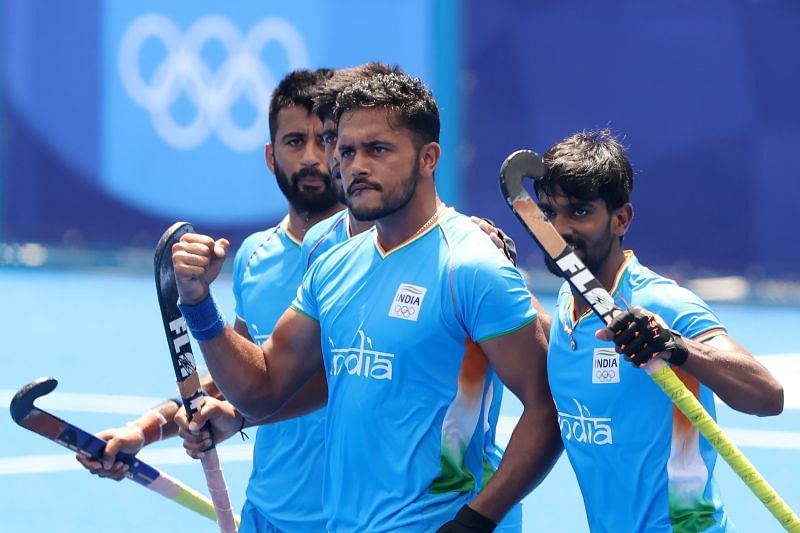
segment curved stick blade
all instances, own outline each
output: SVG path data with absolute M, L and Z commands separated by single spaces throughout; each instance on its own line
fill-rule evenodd
M 500 185 L 505 197 L 509 204 L 525 191 L 523 184 L 524 177 L 535 179 L 541 177 L 545 174 L 545 167 L 541 157 L 531 150 L 518 150 L 509 155 L 502 164 L 500 174 Z
M 22 387 L 14 396 L 10 404 L 10 410 L 12 418 L 17 424 L 22 425 L 22 422 L 34 407 L 33 404 L 36 399 L 50 393 L 56 388 L 58 381 L 52 377 L 42 377 Z
M 171 254 L 172 245 L 180 240 L 181 236 L 195 230 L 189 222 L 177 222 L 166 230 L 159 241 L 154 256 L 155 280 L 162 320 L 180 393 L 189 419 L 202 404 L 205 394 L 198 375 L 185 321 L 178 307 L 178 294 Z M 225 481 L 213 443 L 201 461 L 217 517 L 218 524 L 223 533 L 236 531 L 235 519 L 232 511 Z M 207 424 L 206 429 L 211 432 L 211 428 Z
M 157 287 L 160 287 L 159 294 L 159 303 L 162 308 L 169 303 L 173 305 L 178 299 L 177 287 L 175 282 L 171 254 L 172 245 L 179 241 L 182 236 L 187 233 L 194 232 L 193 224 L 186 222 L 176 222 L 165 231 L 160 238 L 154 254 L 154 267 Z
M 179 297 L 175 277 L 171 249 L 174 244 L 178 242 L 183 235 L 194 231 L 192 224 L 185 222 L 177 222 L 165 231 L 159 241 L 154 254 L 154 270 L 159 306 L 166 335 L 169 340 L 169 348 L 174 371 L 179 384 L 186 380 L 196 369 L 195 363 L 182 315 L 177 305 Z M 187 405 L 187 412 L 192 413 Z

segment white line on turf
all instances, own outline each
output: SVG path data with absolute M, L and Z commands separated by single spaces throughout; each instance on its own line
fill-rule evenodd
M 0 458 L 0 476 L 67 471 L 77 471 L 82 469 L 75 459 L 73 454 L 61 453 L 60 454 L 40 455 Z M 727 428 L 726 433 L 740 447 L 796 450 L 800 449 L 800 432 L 789 432 Z M 162 448 L 158 449 L 145 449 L 138 455 L 141 459 L 153 466 L 160 467 L 193 463 L 193 459 L 189 458 L 181 448 Z M 249 444 L 223 444 L 218 447 L 220 460 L 224 463 L 251 461 L 253 446 Z M 511 416 L 501 416 L 498 421 L 497 432 L 498 443 L 505 448 L 518 419 Z
M 47 411 L 84 412 L 111 414 L 140 415 L 159 403 L 163 402 L 164 398 L 152 397 L 82 393 L 52 392 L 36 401 L 36 405 Z M 16 392 L 8 389 L 0 389 L 0 407 L 7 408 Z
M 82 412 L 113 414 L 138 415 L 161 402 L 164 398 L 152 397 L 55 392 L 38 400 L 36 404 L 49 411 Z M 785 409 L 800 409 L 800 352 L 757 356 L 758 360 L 768 368 L 784 386 Z M 72 454 L 57 454 L 0 458 L 0 476 L 5 475 L 77 470 L 82 468 L 75 460 Z M 738 446 L 777 449 L 800 449 L 800 432 L 775 431 L 725 428 L 726 433 Z M 143 460 L 155 466 L 184 464 L 193 462 L 180 448 L 166 449 L 146 449 L 140 455 Z M 219 448 L 220 458 L 224 461 L 250 461 L 252 457 L 252 445 L 247 444 L 229 445 L 222 444 Z M 498 421 L 497 434 L 499 444 L 505 446 L 517 421 L 514 416 L 501 416 Z M 16 391 L 0 388 L 0 407 L 7 408 Z
M 147 397 L 127 395 L 108 395 L 85 393 L 54 392 L 36 401 L 38 405 L 47 410 L 70 412 L 85 412 L 115 414 L 139 415 L 163 401 L 163 397 Z M 768 368 L 783 385 L 785 397 L 784 409 L 800 409 L 800 353 L 785 353 L 757 356 L 758 360 Z M 16 391 L 9 389 L 0 389 L 0 407 L 7 408 Z
M 0 476 L 7 475 L 83 470 L 82 466 L 76 461 L 74 454 L 66 453 L 41 455 L 0 458 Z M 161 449 L 145 449 L 136 456 L 152 466 L 160 467 L 166 465 L 175 465 L 195 463 L 197 462 L 188 456 L 182 448 L 165 448 Z M 249 444 L 223 445 L 217 447 L 220 460 L 224 463 L 230 462 L 251 461 L 253 446 Z

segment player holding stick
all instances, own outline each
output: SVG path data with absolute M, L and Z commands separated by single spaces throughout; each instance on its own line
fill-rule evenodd
M 298 71 L 286 76 L 272 97 L 270 119 L 271 144 L 267 148 L 266 159 L 289 203 L 289 213 L 278 227 L 251 235 L 241 246 L 235 259 L 234 288 L 237 304 L 237 320 L 233 329 L 247 338 L 260 342 L 267 338 L 278 316 L 290 303 L 302 278 L 299 241 L 310 226 L 342 207 L 334 201 L 333 185 L 318 173 L 327 169 L 322 156 L 321 122 L 311 113 L 312 102 L 320 86 L 330 75 L 325 70 L 316 72 Z M 321 470 L 324 410 L 284 423 L 288 419 L 314 409 L 308 405 L 297 411 L 290 405 L 267 420 L 247 421 L 222 396 L 209 376 L 203 376 L 203 385 L 210 395 L 204 413 L 217 413 L 211 418 L 216 442 L 221 442 L 245 427 L 269 423 L 259 428 L 254 455 L 254 468 L 248 487 L 241 532 L 274 528 L 285 531 L 316 531 L 325 529 L 321 514 Z M 177 412 L 187 420 L 179 399 L 165 401 L 124 427 L 103 431 L 98 435 L 109 441 L 102 463 L 78 455 L 78 460 L 93 473 L 120 481 L 129 469 L 125 463 L 115 460 L 117 451 L 136 453 L 146 444 L 176 435 L 177 427 L 172 421 Z M 210 435 L 205 431 L 185 432 L 181 435 L 187 439 L 184 445 L 193 457 L 199 457 L 210 444 Z M 385 65 L 374 63 L 350 69 L 349 81 L 392 70 Z M 490 235 L 495 229 L 484 222 L 481 227 Z M 316 378 L 324 386 L 324 374 Z M 314 180 L 325 186 L 311 186 Z
M 633 185 L 633 171 L 623 148 L 608 130 L 578 133 L 552 146 L 544 155 L 545 173 L 535 184 L 539 208 L 622 309 L 628 309 L 615 317 L 607 329 L 581 298 L 573 294 L 566 283 L 562 287 L 552 325 L 548 358 L 549 383 L 557 406 L 562 439 L 581 486 L 591 531 L 727 531 L 731 527 L 712 475 L 717 453 L 640 368 L 654 356 L 665 359 L 713 417 L 715 393 L 733 409 L 762 416 L 780 414 L 784 397 L 781 386 L 747 350 L 730 337 L 710 308 L 698 296 L 642 266 L 632 252 L 623 249 L 623 239 L 634 216 L 630 196 Z M 618 354 L 633 364 L 623 365 Z
M 548 472 L 560 450 L 552 404 L 544 377 L 546 343 L 520 274 L 496 251 L 488 238 L 466 218 L 441 206 L 432 179 L 439 157 L 438 110 L 428 90 L 418 80 L 392 73 L 353 84 L 339 96 L 337 110 L 342 183 L 355 217 L 375 220 L 377 227 L 332 249 L 311 266 L 296 300 L 261 348 L 242 342 L 225 324 L 207 290 L 223 263 L 228 241 L 197 235 L 185 235 L 173 254 L 184 315 L 193 334 L 199 339 L 210 369 L 227 398 L 253 419 L 273 413 L 323 366 L 328 378 L 328 419 L 326 429 L 326 479 L 324 498 L 329 530 L 381 531 L 403 529 L 432 531 L 458 514 L 442 531 L 491 531 L 497 521 Z M 481 472 L 483 392 L 488 383 L 489 362 L 526 406 L 497 473 L 476 497 Z
M 322 69 L 315 71 L 295 71 L 285 77 L 272 95 L 269 115 L 271 143 L 266 146 L 265 158 L 289 204 L 289 213 L 277 227 L 253 234 L 245 240 L 237 256 L 234 284 L 237 306 L 237 318 L 233 329 L 247 341 L 262 342 L 269 334 L 279 315 L 292 299 L 301 280 L 300 244 L 306 229 L 343 207 L 337 201 L 324 160 L 320 120 L 311 112 L 315 93 L 333 71 Z M 269 425 L 260 426 L 256 438 L 253 469 L 248 486 L 240 533 L 270 531 L 315 532 L 324 530 L 325 522 L 321 506 L 324 411 L 320 404 L 305 407 L 306 416 L 290 420 L 279 415 L 271 418 Z M 117 451 L 136 453 L 142 446 L 178 433 L 173 419 L 179 411 L 179 400 L 168 400 L 125 427 L 102 432 L 98 435 L 109 441 L 102 463 L 78 456 L 78 460 L 91 471 L 103 477 L 121 479 L 129 467 L 115 458 Z M 230 416 L 214 420 L 215 440 L 219 444 L 244 426 L 244 419 L 228 402 L 216 402 Z M 202 382 L 208 393 L 221 398 L 212 380 L 206 375 Z
M 314 109 L 323 124 L 322 136 L 325 147 L 325 158 L 341 203 L 346 203 L 346 198 L 342 190 L 340 166 L 335 154 L 337 135 L 333 112 L 338 94 L 354 82 L 382 73 L 403 73 L 398 67 L 391 67 L 382 63 L 373 62 L 355 67 L 338 70 L 323 86 L 316 98 Z M 301 265 L 306 268 L 323 253 L 337 244 L 374 227 L 374 220 L 357 220 L 349 209 L 344 209 L 309 229 L 303 241 L 301 253 Z M 496 427 L 503 395 L 503 384 L 496 375 L 485 393 L 488 404 L 487 434 L 484 440 L 485 452 L 485 467 L 480 485 L 484 486 L 491 477 L 499 464 L 503 452 L 496 442 Z M 188 430 L 188 420 L 182 413 L 175 419 L 181 427 L 179 433 L 189 454 L 195 457 L 201 457 L 202 451 L 210 445 L 210 436 L 205 432 L 195 434 Z M 488 234 L 497 247 L 513 262 L 515 247 L 513 241 L 488 221 L 471 216 L 472 221 Z M 507 533 L 520 532 L 522 527 L 522 503 L 513 508 L 498 526 L 497 530 Z M 225 415 L 230 409 L 220 405 L 218 414 L 214 405 L 203 410 L 206 416 L 212 418 Z M 533 298 L 537 311 L 542 312 L 538 301 Z
M 354 82 L 382 73 L 403 73 L 399 68 L 376 62 L 339 70 L 325 83 L 315 99 L 314 109 L 323 124 L 323 142 L 325 146 L 325 156 L 340 202 L 347 203 L 341 184 L 340 166 L 335 154 L 337 135 L 333 114 L 337 95 Z M 349 210 L 345 209 L 311 227 L 304 238 L 301 253 L 301 264 L 306 269 L 321 255 L 335 245 L 372 228 L 375 221 L 356 219 Z M 502 457 L 503 452 L 496 442 L 496 427 L 503 395 L 503 384 L 495 374 L 492 384 L 486 390 L 486 399 L 489 403 L 487 421 L 487 433 L 484 440 L 485 450 L 485 466 L 481 486 L 485 485 L 494 473 Z M 175 418 L 181 428 L 179 433 L 189 454 L 194 457 L 202 457 L 202 451 L 211 444 L 210 436 L 205 432 L 192 432 L 188 430 L 188 420 L 183 411 Z M 515 255 L 515 243 L 488 220 L 471 217 L 472 221 L 490 236 L 491 240 L 513 262 Z M 498 525 L 497 531 L 508 533 L 519 532 L 522 527 L 522 506 L 519 502 Z M 209 405 L 203 410 L 205 419 L 230 416 L 231 407 Z M 534 298 L 534 304 L 541 317 L 545 316 L 538 301 Z

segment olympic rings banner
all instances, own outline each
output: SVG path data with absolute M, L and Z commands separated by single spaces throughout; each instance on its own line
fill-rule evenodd
M 271 92 L 285 73 L 296 68 L 345 67 L 376 59 L 398 65 L 429 83 L 437 94 L 450 79 L 437 78 L 439 60 L 434 53 L 441 31 L 436 21 L 441 9 L 434 0 L 391 2 L 304 0 L 300 2 L 217 2 L 209 0 L 156 1 L 96 0 L 54 5 L 20 1 L 5 2 L 0 20 L 4 34 L 2 94 L 6 128 L 4 171 L 6 183 L 0 233 L 13 238 L 72 244 L 148 245 L 172 220 L 189 220 L 204 231 L 239 237 L 277 222 L 286 211 L 286 203 L 264 161 L 264 145 L 268 140 L 268 109 Z M 341 31 L 335 20 L 344 20 L 359 31 Z

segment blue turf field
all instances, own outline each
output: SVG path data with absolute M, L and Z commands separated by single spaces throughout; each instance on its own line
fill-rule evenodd
M 42 375 L 59 378 L 60 386 L 41 407 L 92 432 L 123 423 L 174 392 L 174 380 L 158 311 L 153 281 L 149 275 L 46 271 L 0 270 L 2 353 L 3 370 L 0 379 L 0 511 L 2 532 L 139 532 L 215 531 L 214 524 L 131 482 L 116 483 L 95 478 L 83 471 L 66 450 L 13 424 L 6 408 L 17 388 Z M 800 353 L 795 342 L 800 309 L 723 305 L 714 307 L 731 332 L 772 368 L 786 389 L 786 410 L 781 416 L 763 420 L 738 414 L 723 406 L 718 406 L 720 422 L 764 476 L 797 512 L 800 508 Z M 577 484 L 564 456 L 549 477 L 524 502 L 525 531 L 586 531 L 585 516 Z M 782 529 L 722 461 L 716 471 L 723 496 L 740 531 L 766 533 Z M 206 492 L 201 467 L 184 455 L 177 441 L 156 444 L 141 455 L 147 461 L 202 492 Z M 234 439 L 219 446 L 234 507 L 240 508 L 250 467 L 250 445 Z M 506 435 L 521 407 L 508 393 L 503 407 L 500 433 Z M 215 293 L 231 317 L 233 306 L 229 280 L 218 282 Z M 550 309 L 554 300 L 544 297 L 543 304 Z

